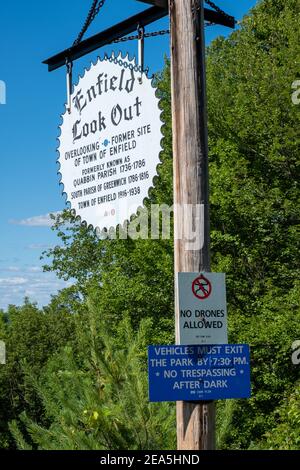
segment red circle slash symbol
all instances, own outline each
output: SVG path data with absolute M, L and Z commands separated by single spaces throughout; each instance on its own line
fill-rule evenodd
M 198 299 L 203 300 L 209 297 L 210 293 L 211 295 L 212 287 L 210 281 L 202 275 L 201 275 L 193 281 L 192 285 L 192 289 L 193 293 Z

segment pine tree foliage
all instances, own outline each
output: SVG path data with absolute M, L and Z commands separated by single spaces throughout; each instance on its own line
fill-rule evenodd
M 85 350 L 84 358 L 77 357 L 71 347 L 67 347 L 58 355 L 52 358 L 43 372 L 41 378 L 37 378 L 30 370 L 26 371 L 43 404 L 45 417 L 51 426 L 40 426 L 23 413 L 21 420 L 30 436 L 33 448 L 43 449 L 78 450 L 92 449 L 96 450 L 153 449 L 166 449 L 175 447 L 175 425 L 174 406 L 167 404 L 150 404 L 148 398 L 147 367 L 145 353 L 152 324 L 150 320 L 143 320 L 137 332 L 133 330 L 129 319 L 124 317 L 113 335 L 110 326 L 102 319 L 94 305 L 90 303 L 87 312 L 89 330 L 77 334 L 86 334 L 89 339 L 89 348 Z M 20 449 L 27 448 L 28 444 L 15 420 L 10 427 Z

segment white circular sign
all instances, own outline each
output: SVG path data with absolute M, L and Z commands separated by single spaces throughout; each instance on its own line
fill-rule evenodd
M 61 126 L 60 144 L 58 149 L 61 179 L 70 206 L 81 219 L 89 225 L 99 229 L 114 227 L 125 222 L 143 206 L 143 201 L 148 195 L 149 190 L 153 184 L 153 179 L 157 174 L 157 166 L 160 162 L 161 142 L 163 136 L 161 131 L 162 123 L 158 97 L 150 79 L 139 71 L 134 61 L 130 61 L 128 57 L 124 60 L 121 55 L 96 61 L 79 79 L 73 90 L 71 113 L 66 109 Z

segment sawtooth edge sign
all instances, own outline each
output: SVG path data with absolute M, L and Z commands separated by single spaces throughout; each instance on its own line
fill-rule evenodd
M 75 215 L 83 222 L 97 230 L 115 228 L 130 219 L 143 205 L 144 199 L 148 197 L 160 160 L 162 133 L 161 109 L 152 80 L 140 71 L 134 60 L 113 54 L 100 59 L 88 69 L 73 88 L 71 110 L 65 110 L 60 127 L 58 154 L 59 172 L 68 204 Z

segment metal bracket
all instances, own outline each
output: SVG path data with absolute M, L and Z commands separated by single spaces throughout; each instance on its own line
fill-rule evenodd
M 48 65 L 48 70 L 52 71 L 66 64 L 66 58 L 73 61 L 99 48 L 111 43 L 115 40 L 125 36 L 136 30 L 137 24 L 144 27 L 168 15 L 168 9 L 163 8 L 156 6 L 154 6 L 138 14 L 133 16 L 122 22 L 79 43 L 42 62 Z M 209 9 L 204 9 L 205 20 L 216 24 L 220 24 L 231 28 L 235 28 L 235 20 L 233 17 L 227 18 L 214 11 Z M 147 0 L 148 3 L 152 3 L 153 0 Z
M 72 72 L 73 66 L 72 62 L 67 59 L 66 62 L 67 73 L 66 75 L 67 95 L 67 110 L 69 114 L 71 113 L 72 99 Z
M 80 42 L 79 44 L 69 48 L 44 61 L 43 63 L 47 64 L 49 72 L 50 72 L 65 65 L 66 57 L 73 61 L 99 48 L 111 43 L 116 40 L 129 34 L 136 31 L 137 25 L 146 26 L 168 15 L 168 11 L 164 9 L 154 6 L 115 25 L 87 39 Z
M 138 28 L 138 37 L 139 35 L 138 44 L 138 64 L 140 68 L 141 72 L 141 75 L 139 79 L 139 82 L 142 83 L 142 78 L 144 70 L 144 53 L 145 47 L 144 49 L 145 43 L 145 29 L 144 27 L 139 25 Z

